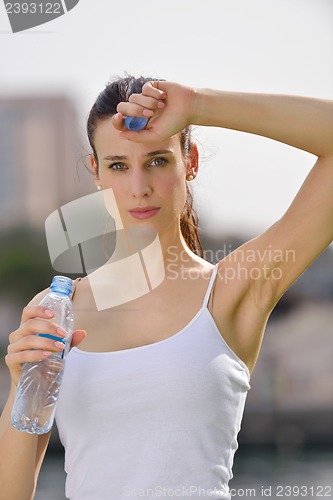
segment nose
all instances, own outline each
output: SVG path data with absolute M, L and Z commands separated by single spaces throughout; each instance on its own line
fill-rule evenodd
M 130 187 L 132 196 L 136 198 L 140 198 L 145 196 L 149 196 L 152 192 L 152 188 L 149 180 L 149 176 L 144 172 L 137 170 L 139 171 L 133 171 L 131 176 L 130 183 Z

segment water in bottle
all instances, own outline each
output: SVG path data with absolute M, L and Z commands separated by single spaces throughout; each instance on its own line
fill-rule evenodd
M 55 276 L 52 281 L 48 295 L 42 300 L 40 304 L 53 311 L 54 315 L 50 320 L 64 329 L 67 333 L 66 338 L 61 338 L 47 334 L 38 333 L 38 335 L 64 342 L 65 346 L 63 351 L 55 352 L 47 359 L 35 362 L 27 362 L 23 364 L 14 402 L 11 417 L 12 424 L 16 429 L 33 434 L 40 434 L 47 433 L 51 428 L 53 424 L 56 406 L 65 364 L 65 359 L 70 347 L 72 337 L 74 320 L 71 297 L 72 289 L 72 279 L 62 276 Z

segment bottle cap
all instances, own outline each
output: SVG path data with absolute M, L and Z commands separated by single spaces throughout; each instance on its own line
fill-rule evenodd
M 138 117 L 128 116 L 126 117 L 125 118 L 125 124 L 128 129 L 128 130 L 132 130 L 137 131 L 142 130 L 146 125 L 148 121 L 148 118 L 142 117 Z
M 50 287 L 51 291 L 56 292 L 62 293 L 66 295 L 70 296 L 72 292 L 72 280 L 69 278 L 65 276 L 54 276 L 51 283 Z

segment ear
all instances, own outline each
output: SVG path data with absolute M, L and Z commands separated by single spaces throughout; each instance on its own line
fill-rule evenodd
M 96 164 L 95 159 L 93 154 L 90 154 L 89 156 L 90 162 L 94 175 L 95 182 L 99 181 L 98 172 L 98 168 Z
M 199 163 L 199 153 L 196 144 L 192 143 L 188 162 L 188 173 L 189 173 L 195 178 L 198 173 Z

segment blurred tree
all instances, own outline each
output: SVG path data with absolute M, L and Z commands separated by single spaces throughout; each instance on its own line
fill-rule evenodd
M 30 301 L 35 294 L 49 286 L 52 277 L 56 274 L 52 267 L 48 252 L 47 245 L 44 232 L 25 226 L 21 227 L 16 227 L 0 233 L 0 297 L 6 297 L 7 300 L 11 300 L 24 304 Z

